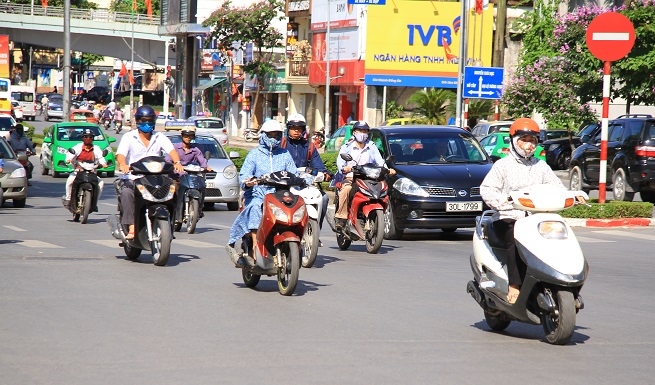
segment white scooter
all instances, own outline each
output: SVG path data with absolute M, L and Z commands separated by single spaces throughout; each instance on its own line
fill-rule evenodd
M 507 302 L 508 280 L 506 263 L 508 256 L 502 238 L 494 231 L 493 224 L 494 210 L 486 210 L 476 220 L 476 228 L 473 238 L 473 252 L 470 259 L 474 280 L 468 282 L 467 291 L 483 309 L 486 322 L 493 331 L 502 331 L 513 321 L 542 325 L 549 343 L 562 345 L 568 343 L 574 331 L 577 312 L 584 307 L 580 291 L 588 274 L 588 266 L 574 233 L 558 212 L 577 203 L 577 197 L 589 198 L 583 191 L 568 191 L 554 185 L 536 185 L 510 193 L 511 201 L 516 209 L 527 211 L 532 214 L 516 221 L 514 228 L 516 250 L 525 266 L 525 274 L 518 298 L 514 304 Z
M 302 267 L 309 268 L 313 266 L 316 260 L 319 244 L 319 232 L 320 234 L 319 220 L 322 207 L 322 195 L 321 191 L 316 185 L 324 180 L 324 173 L 320 172 L 315 175 L 305 171 L 309 171 L 303 167 L 298 169 L 298 173 L 300 177 L 306 179 L 311 178 L 313 183 L 302 189 L 295 187 L 290 188 L 292 193 L 300 196 L 304 199 L 309 219 L 301 242 L 301 247 Z

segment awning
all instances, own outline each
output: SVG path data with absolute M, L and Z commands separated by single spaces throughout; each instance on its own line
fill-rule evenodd
M 197 90 L 195 91 L 203 90 L 214 87 L 215 86 L 227 80 L 227 79 L 223 77 L 221 78 L 216 78 L 199 86 L 195 88 Z

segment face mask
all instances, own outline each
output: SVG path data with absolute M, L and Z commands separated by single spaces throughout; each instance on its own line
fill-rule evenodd
M 277 148 L 280 144 L 280 139 L 268 137 L 266 134 L 261 137 L 264 138 L 264 142 L 266 146 L 267 146 L 271 149 L 273 149 Z
M 155 127 L 155 122 L 137 122 L 137 126 L 138 130 L 144 133 L 149 133 L 153 131 Z
M 368 134 L 366 133 L 361 133 L 359 132 L 354 134 L 355 140 L 360 143 L 362 143 L 368 140 Z
M 513 142 L 515 151 L 523 158 L 529 158 L 533 156 L 535 152 L 536 148 L 536 144 L 529 142 L 519 141 L 519 137 L 514 137 Z

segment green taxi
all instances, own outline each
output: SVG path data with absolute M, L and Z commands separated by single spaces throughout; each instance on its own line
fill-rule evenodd
M 490 157 L 494 162 L 508 155 L 510 151 L 510 141 L 509 132 L 496 132 L 485 137 L 480 140 L 480 143 Z M 546 150 L 539 144 L 538 144 L 535 151 L 535 157 L 546 162 Z
M 82 142 L 82 131 L 88 127 L 94 134 L 94 144 L 99 146 L 103 150 L 108 148 L 108 155 L 104 156 L 107 162 L 107 168 L 98 168 L 98 174 L 105 172 L 108 177 L 114 177 L 116 165 L 114 154 L 110 146 L 111 143 L 116 142 L 115 138 L 104 135 L 100 127 L 96 124 L 85 122 L 63 122 L 52 125 L 44 130 L 44 137 L 40 156 L 40 160 L 42 175 L 48 175 L 52 170 L 52 176 L 57 177 L 63 173 L 69 173 L 73 171 L 73 166 L 65 162 L 67 151 L 75 145 Z
M 338 152 L 343 144 L 347 143 L 352 136 L 352 132 L 353 124 L 350 123 L 342 126 L 334 132 L 326 142 L 325 147 L 325 152 Z

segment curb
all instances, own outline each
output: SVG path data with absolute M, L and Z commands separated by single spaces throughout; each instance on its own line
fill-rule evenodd
M 588 219 L 566 218 L 566 222 L 573 227 L 586 227 L 601 228 L 624 227 L 638 227 L 655 226 L 655 220 L 652 218 L 636 218 L 614 219 Z

